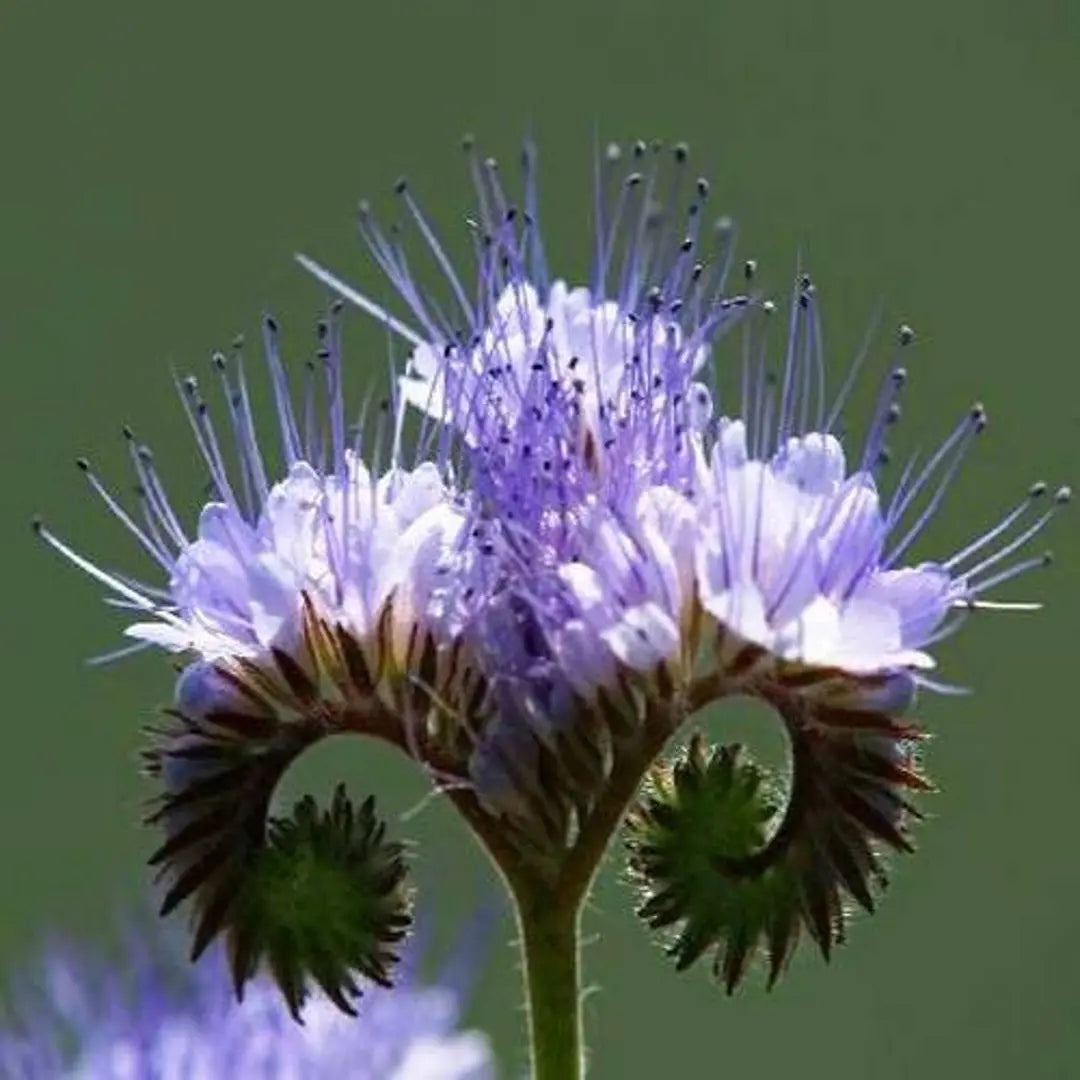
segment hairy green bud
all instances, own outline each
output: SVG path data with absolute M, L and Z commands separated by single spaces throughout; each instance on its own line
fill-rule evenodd
M 792 738 L 792 778 L 786 804 L 779 784 L 734 745 L 712 749 L 696 734 L 675 761 L 654 768 L 644 794 L 627 818 L 630 869 L 644 896 L 638 912 L 650 927 L 674 932 L 667 950 L 682 971 L 714 948 L 713 972 L 731 994 L 760 950 L 767 956 L 767 984 L 772 987 L 789 962 L 801 932 L 806 931 L 828 960 L 833 946 L 843 940 L 848 896 L 869 912 L 875 908 L 875 890 L 885 884 L 879 847 L 911 850 L 903 822 L 917 812 L 901 794 L 903 788 L 924 789 L 930 787 L 912 767 L 909 746 L 915 730 L 883 717 L 875 730 L 788 727 Z
M 230 915 L 227 941 L 231 968 L 238 997 L 264 957 L 294 1017 L 298 1018 L 312 979 L 341 1010 L 354 1015 L 353 1000 L 362 995 L 358 976 L 384 986 L 390 985 L 390 970 L 398 959 L 393 947 L 403 939 L 411 923 L 403 844 L 385 839 L 385 825 L 377 817 L 372 796 L 355 809 L 342 786 L 338 786 L 329 809 L 321 812 L 310 795 L 297 802 L 291 819 L 270 819 L 266 844 L 257 853 L 242 878 Z

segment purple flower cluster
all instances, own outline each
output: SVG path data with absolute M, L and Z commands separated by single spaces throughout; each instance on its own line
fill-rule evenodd
M 276 455 L 256 426 L 241 359 L 213 358 L 220 403 L 212 406 L 193 377 L 179 391 L 214 492 L 191 534 L 168 497 L 149 451 L 129 438 L 139 506 L 125 509 L 85 464 L 90 482 L 160 570 L 157 584 L 105 571 L 41 526 L 46 541 L 109 588 L 115 602 L 138 613 L 126 633 L 194 660 L 184 695 L 242 697 L 265 729 L 315 717 L 314 735 L 340 730 L 370 732 L 408 749 L 473 815 L 488 814 L 551 873 L 585 826 L 621 756 L 646 762 L 695 709 L 730 693 L 758 693 L 789 717 L 836 724 L 836 714 L 899 713 L 920 686 L 948 689 L 930 678 L 934 646 L 977 608 L 1035 606 L 991 601 L 997 587 L 1048 559 L 1026 547 L 1070 494 L 1040 485 L 958 551 L 927 561 L 908 562 L 987 419 L 975 405 L 931 453 L 908 460 L 887 490 L 878 477 L 908 377 L 900 359 L 915 335 L 903 326 L 861 441 L 842 418 L 866 355 L 853 362 L 837 393 L 828 389 L 816 287 L 802 274 L 794 284 L 780 361 L 770 341 L 785 315 L 755 292 L 755 264 L 745 263 L 740 291 L 729 290 L 733 234 L 730 223 L 706 224 L 709 184 L 691 175 L 685 145 L 670 152 L 640 144 L 597 154 L 594 269 L 586 286 L 550 277 L 538 221 L 535 151 L 526 148 L 522 199 L 514 203 L 496 163 L 466 149 L 476 188 L 471 285 L 461 276 L 405 182 L 395 189 L 443 286 L 421 286 L 399 230 L 383 231 L 363 205 L 358 225 L 375 263 L 408 311 L 400 317 L 305 257 L 300 261 L 336 294 L 299 394 L 291 387 L 273 319 L 264 320 L 264 349 L 278 422 Z M 386 465 L 364 459 L 372 424 L 351 423 L 343 381 L 340 310 L 347 301 L 375 318 L 410 350 L 373 440 Z M 230 731 L 247 731 L 255 721 L 232 717 Z M 713 355 L 726 335 L 733 360 Z
M 483 1035 L 459 1029 L 459 996 L 452 978 L 428 986 L 409 970 L 393 991 L 373 986 L 366 992 L 362 1014 L 354 1019 L 340 1012 L 325 998 L 317 995 L 308 1004 L 302 1025 L 296 1023 L 269 978 L 254 981 L 242 1006 L 235 1001 L 223 956 L 218 950 L 197 968 L 182 969 L 146 941 L 134 941 L 119 968 L 58 947 L 47 954 L 39 975 L 19 988 L 16 1004 L 23 1021 L 0 1033 L 0 1074 L 11 1080 L 152 1080 L 310 1080 L 346 1078 L 358 1080 L 485 1080 L 493 1075 L 491 1052 Z

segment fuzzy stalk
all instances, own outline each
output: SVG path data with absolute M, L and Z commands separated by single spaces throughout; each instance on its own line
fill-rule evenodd
M 580 981 L 580 904 L 567 905 L 541 890 L 535 895 L 516 894 L 517 916 L 524 969 L 532 1076 L 533 1080 L 580 1080 L 584 1075 L 584 1052 Z

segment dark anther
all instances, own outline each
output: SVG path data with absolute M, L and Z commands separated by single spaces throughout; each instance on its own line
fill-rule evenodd
M 898 341 L 901 346 L 907 346 L 913 342 L 915 335 L 915 331 L 910 325 L 902 324 L 898 329 Z
M 697 192 L 701 198 L 705 198 L 709 195 L 710 186 L 708 180 L 703 177 L 699 177 L 696 182 Z
M 687 253 L 693 249 L 694 242 L 692 237 L 685 237 L 680 246 L 680 249 L 683 253 Z
M 625 183 L 627 187 L 633 187 L 639 185 L 643 179 L 643 175 L 639 172 L 631 172 L 626 178 Z
M 689 145 L 685 142 L 679 142 L 674 145 L 673 150 L 673 156 L 677 162 L 682 163 L 687 160 L 689 153 Z
M 756 273 L 758 268 L 757 261 L 753 259 L 748 259 L 744 264 L 744 276 L 746 280 L 752 280 Z
M 85 473 L 89 472 L 90 468 L 88 460 L 83 457 L 76 458 L 76 464 L 79 469 Z
M 633 145 L 632 152 L 634 157 L 639 159 L 644 156 L 647 148 L 643 140 L 636 140 Z

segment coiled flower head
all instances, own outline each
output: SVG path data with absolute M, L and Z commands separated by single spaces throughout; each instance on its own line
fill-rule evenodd
M 837 393 L 829 390 L 815 285 L 800 273 L 793 290 L 781 360 L 763 327 L 781 320 L 774 302 L 757 295 L 753 261 L 730 290 L 733 230 L 725 219 L 706 226 L 709 183 L 689 173 L 687 147 L 634 144 L 627 157 L 613 145 L 596 158 L 594 270 L 580 286 L 550 274 L 539 225 L 535 149 L 525 147 L 521 200 L 468 140 L 465 151 L 476 189 L 472 273 L 459 273 L 406 181 L 394 189 L 443 285 L 430 289 L 413 273 L 402 229 L 382 230 L 365 203 L 358 223 L 369 252 L 409 313 L 401 317 L 303 255 L 300 261 L 338 296 L 320 332 L 327 423 L 309 423 L 315 399 L 294 408 L 271 320 L 264 325 L 265 351 L 279 418 L 282 480 L 271 482 L 240 367 L 215 359 L 238 456 L 229 470 L 197 384 L 183 383 L 182 396 L 216 494 L 192 540 L 184 534 L 148 456 L 132 444 L 143 522 L 136 522 L 88 471 L 92 483 L 168 576 L 166 589 L 143 587 L 89 564 L 46 529 L 45 539 L 150 617 L 128 632 L 191 656 L 164 759 L 197 763 L 165 776 L 170 854 L 204 837 L 185 817 L 188 786 L 198 787 L 230 826 L 222 863 L 244 867 L 260 846 L 268 792 L 295 754 L 327 732 L 373 733 L 408 750 L 449 794 L 507 872 L 579 901 L 612 832 L 665 743 L 698 710 L 731 694 L 751 694 L 775 706 L 790 737 L 792 773 L 779 843 L 764 834 L 760 853 L 737 852 L 760 875 L 797 853 L 800 901 L 785 926 L 806 925 L 826 952 L 840 935 L 844 892 L 867 904 L 879 844 L 906 847 L 907 790 L 925 786 L 910 757 L 919 729 L 898 719 L 919 688 L 950 689 L 930 677 L 934 646 L 977 608 L 1032 607 L 994 601 L 991 590 L 1048 559 L 1026 547 L 1070 495 L 1041 485 L 955 553 L 910 563 L 987 417 L 976 405 L 927 457 L 911 459 L 890 489 L 878 476 L 908 373 L 894 355 L 860 444 L 844 414 L 868 349 L 853 362 Z M 368 469 L 346 432 L 337 305 L 344 300 L 373 316 L 411 352 L 392 394 L 389 470 Z M 738 325 L 731 380 L 718 373 L 720 340 Z M 415 464 L 401 466 L 409 415 L 420 418 Z M 733 986 L 753 945 L 726 953 Z M 699 907 L 662 913 L 691 926 Z M 909 349 L 915 334 L 901 326 L 896 350 Z M 721 920 L 708 931 L 718 941 L 732 925 Z M 642 856 L 636 864 L 647 875 L 661 865 Z M 202 862 L 200 884 L 219 880 Z M 710 866 L 736 857 L 717 849 Z

